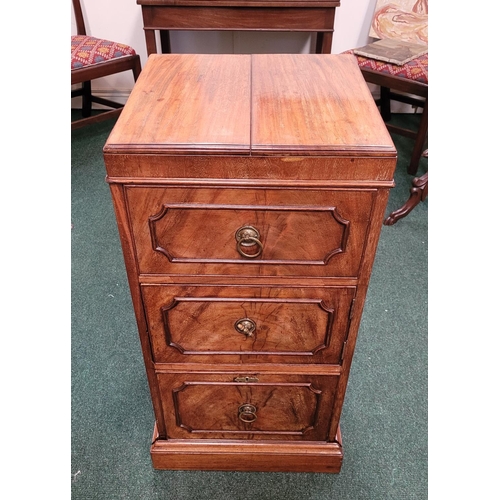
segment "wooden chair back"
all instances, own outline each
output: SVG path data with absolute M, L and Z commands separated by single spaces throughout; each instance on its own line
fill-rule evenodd
M 125 104 L 93 94 L 91 83 L 94 79 L 101 78 L 129 70 L 133 72 L 135 82 L 142 70 L 139 56 L 132 47 L 124 44 L 87 35 L 82 6 L 79 0 L 72 0 L 77 30 L 77 36 L 72 36 L 71 43 L 72 48 L 71 85 L 81 84 L 80 88 L 72 89 L 71 98 L 81 96 L 82 102 L 79 118 L 72 119 L 71 125 L 73 129 L 112 118 L 117 117 L 122 111 Z M 92 112 L 92 103 L 104 106 L 104 111 L 97 113 Z M 107 50 L 98 51 L 100 47 Z M 104 58 L 101 54 L 107 54 Z

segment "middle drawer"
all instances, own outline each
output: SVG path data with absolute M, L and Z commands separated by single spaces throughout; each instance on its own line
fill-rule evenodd
M 152 347 L 154 361 L 158 363 L 166 362 L 253 363 L 324 363 L 337 364 L 341 362 L 342 351 L 348 332 L 350 308 L 355 294 L 355 287 L 280 287 L 206 286 L 148 285 L 142 285 L 143 298 Z

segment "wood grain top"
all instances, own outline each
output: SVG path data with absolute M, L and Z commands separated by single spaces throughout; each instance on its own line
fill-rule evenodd
M 252 56 L 252 152 L 316 154 L 353 151 L 393 149 L 392 141 L 376 107 L 370 92 L 360 72 L 355 58 L 350 55 L 335 55 L 283 54 L 278 57 L 274 55 L 264 55 Z
M 152 54 L 149 58 L 107 142 L 108 146 L 120 149 L 178 152 L 207 153 L 224 152 L 238 154 L 249 154 L 251 55 L 179 55 L 175 54 L 161 55 Z
M 285 155 L 336 155 L 349 153 L 359 155 L 396 156 L 394 145 L 353 55 L 308 54 L 211 55 L 207 54 L 153 54 L 149 58 L 104 148 L 105 153 L 142 152 L 190 155 L 194 154 Z

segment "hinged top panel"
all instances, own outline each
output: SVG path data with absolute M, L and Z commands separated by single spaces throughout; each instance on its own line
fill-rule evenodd
M 358 156 L 397 157 L 394 145 L 355 60 L 353 55 L 268 54 L 248 55 L 173 54 L 158 55 L 153 54 L 149 58 L 104 148 L 105 153 L 146 153 L 176 155 L 311 156 Z
M 351 152 L 395 156 L 395 150 L 391 139 L 376 107 L 372 96 L 352 55 L 264 54 L 252 56 L 252 154 L 334 154 Z
M 221 152 L 233 154 L 250 154 L 250 55 L 179 55 L 175 54 L 163 55 L 152 54 L 149 58 L 107 142 L 108 149 L 135 152 L 154 151 L 172 153 L 216 154 Z

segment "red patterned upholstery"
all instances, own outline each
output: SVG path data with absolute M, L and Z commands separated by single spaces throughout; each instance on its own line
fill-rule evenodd
M 416 58 L 401 66 L 356 55 L 358 62 L 360 68 L 368 69 L 393 76 L 428 84 L 428 53 Z M 353 50 L 350 50 L 343 53 L 349 54 L 353 54 Z
M 128 55 L 135 55 L 136 53 L 134 49 L 128 45 L 88 36 L 81 35 L 71 36 L 71 69 L 78 69 L 93 64 Z

